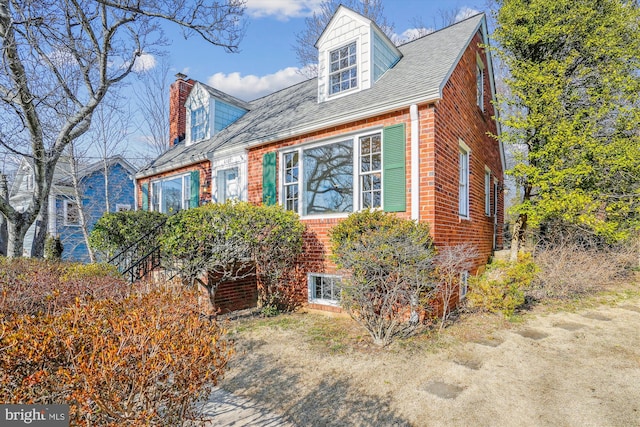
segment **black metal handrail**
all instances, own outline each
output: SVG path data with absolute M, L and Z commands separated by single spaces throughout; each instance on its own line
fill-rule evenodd
M 129 275 L 130 281 L 133 282 L 145 276 L 143 275 L 139 277 L 139 273 L 133 273 L 139 268 L 147 269 L 145 262 L 150 256 L 155 256 L 152 263 L 154 265 L 145 274 L 149 272 L 160 265 L 160 250 L 159 246 L 154 247 L 151 251 L 147 251 L 147 247 L 143 246 L 148 244 L 152 237 L 157 236 L 168 219 L 165 219 L 154 228 L 111 258 L 107 263 L 115 265 L 119 272 L 124 275 Z M 144 250 L 144 255 L 138 256 Z M 157 252 L 157 256 L 153 254 Z
M 128 276 L 129 282 L 132 283 L 143 278 L 153 270 L 161 265 L 161 259 L 160 246 L 156 246 L 142 257 L 134 262 L 125 270 L 121 273 L 126 277 Z

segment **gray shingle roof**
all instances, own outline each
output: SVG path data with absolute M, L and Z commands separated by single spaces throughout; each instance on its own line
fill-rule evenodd
M 250 111 L 231 125 L 208 140 L 191 146 L 179 145 L 172 148 L 137 173 L 138 178 L 163 172 L 207 159 L 208 154 L 220 148 L 254 146 L 384 113 L 412 105 L 440 99 L 443 87 L 472 38 L 480 27 L 484 19 L 484 14 L 479 14 L 399 47 L 403 55 L 401 60 L 368 89 L 357 92 L 321 103 L 317 102 L 317 79 L 311 79 L 250 102 Z

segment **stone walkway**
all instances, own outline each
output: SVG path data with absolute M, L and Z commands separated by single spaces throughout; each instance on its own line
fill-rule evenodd
M 282 417 L 271 412 L 258 404 L 243 397 L 235 395 L 220 388 L 216 388 L 211 395 L 209 401 L 203 405 L 202 412 L 207 418 L 204 426 L 229 427 L 251 426 L 262 427 L 293 427 L 293 424 L 289 423 Z

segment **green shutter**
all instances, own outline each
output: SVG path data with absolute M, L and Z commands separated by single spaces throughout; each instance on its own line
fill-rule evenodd
M 263 204 L 268 206 L 276 203 L 276 152 L 265 153 L 263 157 Z
M 149 210 L 149 184 L 150 183 L 146 182 L 141 185 L 141 190 L 142 198 L 141 202 L 142 208 L 143 211 Z
M 406 154 L 405 123 L 383 128 L 383 207 L 385 212 L 401 212 L 406 211 Z
M 195 170 L 190 173 L 190 200 L 189 207 L 195 207 L 199 206 L 200 192 L 200 174 L 199 170 Z

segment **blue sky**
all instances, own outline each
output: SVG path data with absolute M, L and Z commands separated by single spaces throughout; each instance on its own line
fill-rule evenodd
M 167 34 L 172 43 L 166 47 L 172 73 L 182 72 L 190 77 L 245 100 L 249 100 L 294 84 L 304 79 L 298 71 L 298 65 L 293 48 L 296 35 L 304 29 L 305 19 L 318 7 L 322 0 L 247 0 L 247 9 L 245 13 L 248 25 L 246 34 L 240 45 L 240 53 L 231 54 L 196 37 L 185 40 L 175 28 L 168 29 Z M 442 11 L 460 11 L 463 18 L 478 11 L 485 11 L 485 0 L 383 0 L 384 14 L 399 36 L 413 28 L 416 20 L 423 23 L 426 28 L 442 27 Z

